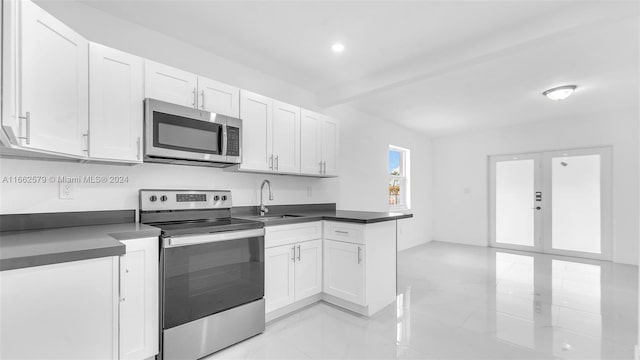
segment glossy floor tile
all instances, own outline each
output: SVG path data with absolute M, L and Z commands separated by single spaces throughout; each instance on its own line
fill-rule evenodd
M 319 303 L 268 324 L 265 333 L 212 355 L 206 359 L 522 359 L 633 359 L 634 347 L 638 338 L 638 268 L 633 266 L 556 256 L 443 243 L 433 242 L 398 253 L 398 301 L 370 319 L 365 318 L 324 303 Z

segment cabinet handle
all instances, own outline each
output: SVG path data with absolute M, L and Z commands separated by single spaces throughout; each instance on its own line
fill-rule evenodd
M 87 132 L 82 134 L 83 138 L 86 139 L 86 149 L 83 150 L 83 152 L 86 152 L 88 157 L 89 153 L 89 133 Z
M 120 282 L 119 280 L 120 301 L 123 302 L 126 300 L 125 291 L 126 280 L 124 278 L 125 274 L 123 273 L 128 273 L 128 270 L 126 270 L 126 260 L 125 256 L 121 256 L 119 257 L 120 265 Z
M 295 256 L 296 258 L 295 253 L 295 244 L 292 248 L 293 254 L 291 260 L 295 262 Z
M 269 169 L 272 170 L 273 170 L 273 156 L 272 154 L 269 158 Z
M 205 94 L 203 89 L 201 92 L 201 97 L 202 101 L 201 104 L 201 108 L 204 109 L 205 107 L 204 102 L 205 104 Z
M 192 106 L 195 108 L 197 108 L 197 91 L 195 87 L 193 90 L 193 101 Z
M 319 163 L 320 168 L 319 173 L 322 174 L 323 172 L 323 163 L 321 160 Z
M 301 247 L 299 244 L 297 247 L 298 251 L 298 255 L 297 258 L 299 262 L 301 259 Z
M 326 161 L 324 161 L 323 164 L 323 174 L 326 175 Z
M 278 171 L 279 169 L 279 156 L 275 156 L 275 170 Z
M 362 247 L 358 246 L 358 264 L 360 264 L 362 259 L 361 258 L 361 248 Z
M 30 143 L 30 112 L 26 112 L 25 116 L 21 116 L 17 117 L 20 119 L 24 119 L 26 122 L 26 136 L 22 137 L 22 136 L 15 137 L 19 139 L 24 139 L 27 145 L 31 144 Z M 20 135 L 22 132 L 20 128 L 20 130 Z
M 348 231 L 334 230 L 334 232 L 347 235 L 350 233 Z
M 141 154 L 141 138 L 139 137 L 137 137 L 137 144 L 136 142 L 137 150 L 137 156 L 136 156 L 138 160 L 140 160 Z

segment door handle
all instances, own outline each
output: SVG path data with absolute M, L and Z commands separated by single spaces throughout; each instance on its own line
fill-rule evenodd
M 299 244 L 297 247 L 298 251 L 298 255 L 297 258 L 299 262 L 301 259 L 301 247 Z

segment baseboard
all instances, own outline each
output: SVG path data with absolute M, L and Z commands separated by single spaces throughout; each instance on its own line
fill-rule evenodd
M 299 310 L 322 300 L 322 293 L 320 293 L 298 301 L 279 309 L 270 312 L 265 315 L 265 319 L 267 323 L 268 323 L 281 317 L 287 315 L 291 313 Z

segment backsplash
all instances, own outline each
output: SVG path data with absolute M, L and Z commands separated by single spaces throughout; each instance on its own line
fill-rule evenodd
M 260 193 L 259 188 L 263 179 L 271 180 L 274 197 L 274 201 L 264 200 L 268 204 L 336 203 L 338 196 L 338 179 L 327 179 L 259 174 L 239 173 L 212 168 L 158 164 L 144 164 L 132 166 L 119 165 L 89 164 L 1 158 L 0 163 L 0 197 L 2 198 L 0 214 L 76 211 L 138 209 L 138 190 L 143 188 L 186 189 L 212 189 L 231 190 L 233 195 L 233 204 L 237 206 L 258 205 Z M 59 182 L 63 176 L 66 180 L 77 181 L 72 199 L 59 199 Z M 24 177 L 36 177 L 38 183 L 24 183 Z M 107 183 L 99 182 L 106 178 Z

